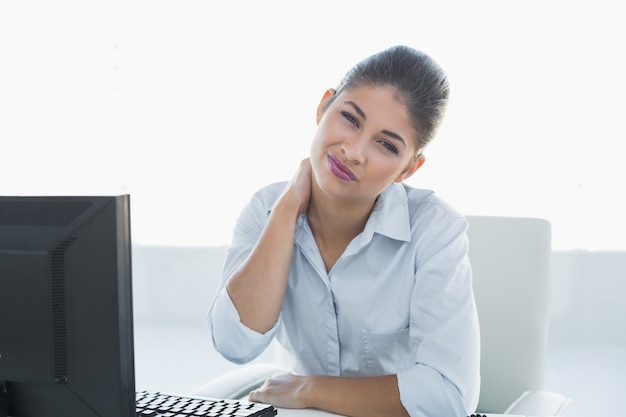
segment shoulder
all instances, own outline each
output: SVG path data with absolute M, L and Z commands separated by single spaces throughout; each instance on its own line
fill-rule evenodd
M 410 232 L 412 244 L 415 245 L 416 266 L 435 258 L 445 259 L 446 264 L 454 259 L 461 262 L 467 254 L 469 246 L 467 232 L 469 225 L 465 216 L 448 202 L 442 198 L 432 190 L 418 189 L 405 184 L 401 184 L 402 190 L 406 197 L 406 202 L 408 210 Z
M 247 231 L 261 228 L 267 219 L 272 207 L 280 196 L 287 182 L 274 183 L 264 186 L 253 193 L 253 194 L 240 212 L 237 221 L 237 227 Z
M 403 188 L 407 196 L 407 203 L 409 207 L 409 212 L 420 217 L 427 216 L 433 216 L 439 218 L 445 218 L 461 220 L 465 219 L 463 215 L 452 205 L 448 201 L 444 199 L 435 192 L 431 190 L 415 188 L 403 183 Z
M 409 216 L 409 220 L 414 230 L 417 229 L 424 231 L 428 230 L 434 233 L 438 230 L 446 229 L 455 231 L 458 235 L 465 232 L 468 226 L 467 221 L 464 215 L 452 205 L 432 190 L 416 188 L 404 183 L 399 184 L 402 191 L 406 196 L 406 200 Z
M 253 195 L 251 199 L 251 203 L 265 207 L 268 211 L 278 199 L 284 190 L 286 185 L 287 185 L 287 181 L 281 181 L 279 182 L 271 183 L 257 190 Z

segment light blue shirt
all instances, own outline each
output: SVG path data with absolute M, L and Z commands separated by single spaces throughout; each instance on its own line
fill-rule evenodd
M 468 257 L 467 220 L 431 191 L 412 188 L 406 184 L 394 183 L 381 193 L 362 233 L 355 237 L 328 274 L 305 215 L 298 219 L 288 285 L 279 319 L 273 328 L 265 334 L 255 332 L 241 323 L 237 312 L 224 286 L 226 280 L 249 254 L 264 227 L 273 206 L 287 184 L 283 182 L 267 186 L 256 193 L 241 214 L 236 224 L 232 243 L 227 252 L 222 283 L 209 312 L 209 323 L 215 348 L 226 358 L 236 363 L 247 363 L 261 354 L 274 338 L 292 355 L 296 373 L 304 375 L 326 375 L 355 377 L 397 374 L 401 401 L 411 416 L 466 416 L 475 410 L 478 400 L 480 381 L 479 375 L 480 343 L 478 319 L 472 289 L 472 273 Z

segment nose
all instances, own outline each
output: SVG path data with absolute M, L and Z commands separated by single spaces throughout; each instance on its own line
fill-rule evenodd
M 355 164 L 359 164 L 363 163 L 364 159 L 366 140 L 360 137 L 352 137 L 343 141 L 341 148 L 343 155 L 346 160 L 351 162 Z

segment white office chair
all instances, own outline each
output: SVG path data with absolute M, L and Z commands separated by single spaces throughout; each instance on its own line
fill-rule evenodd
M 478 408 L 478 412 L 540 416 L 559 416 L 570 402 L 568 397 L 544 390 L 544 381 L 549 319 L 551 247 L 551 225 L 544 219 L 514 217 L 466 216 L 470 226 L 468 232 L 470 244 L 469 254 L 474 276 L 474 289 L 481 330 L 481 389 Z
M 544 390 L 544 381 L 548 328 L 550 291 L 551 231 L 550 223 L 542 219 L 511 217 L 468 216 L 469 227 L 470 255 L 474 277 L 474 289 L 481 329 L 481 391 L 477 412 L 484 413 L 543 416 L 559 416 L 570 402 L 569 398 L 557 393 Z M 194 395 L 224 398 L 242 398 L 274 373 L 287 371 L 284 366 L 265 363 L 244 366 L 210 381 L 194 391 Z

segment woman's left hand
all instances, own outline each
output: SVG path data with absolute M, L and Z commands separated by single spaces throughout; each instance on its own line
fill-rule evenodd
M 250 401 L 271 404 L 279 408 L 284 408 L 299 409 L 308 407 L 304 399 L 307 388 L 308 377 L 289 374 L 280 374 L 272 377 L 266 380 L 262 386 L 250 393 L 249 398 Z

